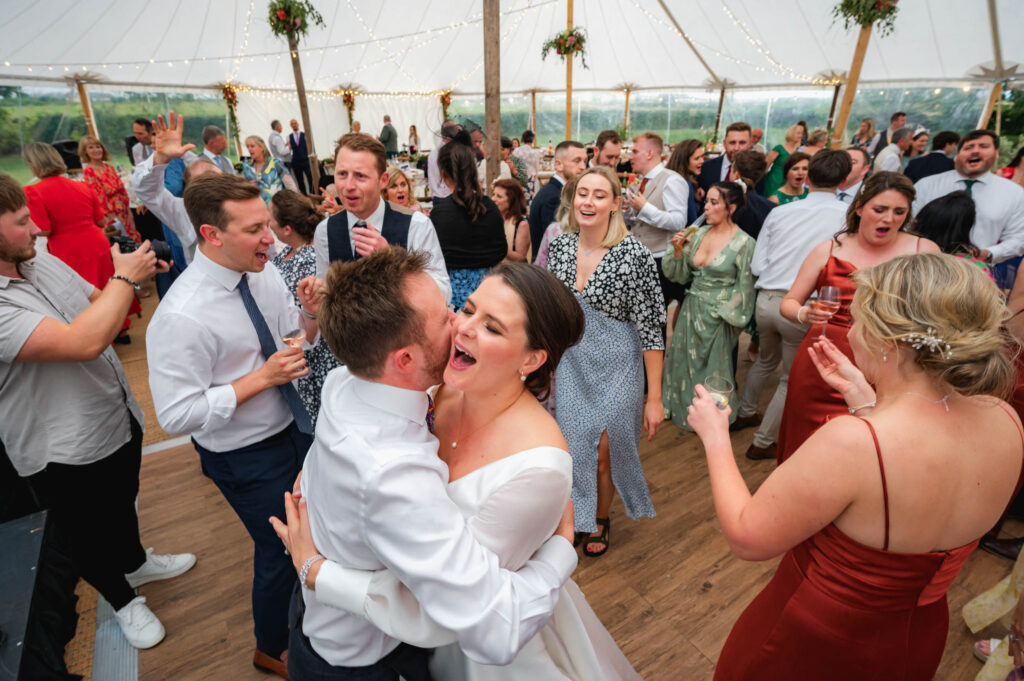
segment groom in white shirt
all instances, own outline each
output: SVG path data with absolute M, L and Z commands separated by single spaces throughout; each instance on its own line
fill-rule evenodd
M 515 574 L 499 568 L 497 556 L 477 542 L 447 491 L 448 469 L 437 455 L 438 444 L 428 428 L 431 412 L 426 389 L 440 382 L 451 351 L 451 315 L 439 287 L 427 273 L 425 255 L 387 246 L 357 260 L 330 265 L 320 313 L 324 339 L 344 366 L 331 372 L 325 382 L 315 442 L 306 459 L 301 484 L 314 543 L 324 553 L 305 560 L 300 571 L 302 587 L 291 622 L 288 663 L 291 678 L 337 679 L 428 680 L 426 651 L 390 637 L 356 613 L 363 613 L 371 573 L 356 573 L 387 568 L 411 591 L 430 620 L 454 633 L 467 657 L 486 664 L 507 664 L 550 618 L 561 586 L 576 567 L 571 510 L 567 508 L 556 534 Z M 346 611 L 324 605 L 321 600 L 344 604 Z

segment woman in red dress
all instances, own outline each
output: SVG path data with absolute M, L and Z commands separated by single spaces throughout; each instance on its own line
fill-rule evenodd
M 826 323 L 825 334 L 848 357 L 850 352 L 847 336 L 851 323 L 850 306 L 855 290 L 851 275 L 859 269 L 880 264 L 900 255 L 918 252 L 939 252 L 938 246 L 932 242 L 903 232 L 904 227 L 911 224 L 911 207 L 915 194 L 913 184 L 902 173 L 878 172 L 867 179 L 847 213 L 846 228 L 833 239 L 817 246 L 803 262 L 791 289 L 781 302 L 781 314 L 794 322 L 812 324 L 794 360 L 778 440 L 778 462 L 782 462 L 828 419 L 847 412 L 847 406 L 840 394 L 821 381 L 807 351 L 822 333 L 822 324 Z M 831 317 L 808 304 L 808 300 L 824 286 L 838 287 L 840 294 L 840 307 Z
M 104 216 L 98 197 L 84 182 L 76 182 L 63 176 L 67 169 L 60 156 L 52 146 L 44 143 L 34 142 L 25 146 L 23 157 L 39 181 L 24 188 L 32 220 L 47 238 L 47 249 L 50 254 L 62 260 L 90 283 L 100 289 L 104 288 L 114 272 L 109 243 L 103 229 Z M 130 315 L 142 312 L 137 300 L 132 305 L 124 325 L 125 331 L 130 325 Z M 127 342 L 127 336 L 122 333 L 118 342 Z
M 948 255 L 924 253 L 898 257 L 856 272 L 850 342 L 856 366 L 830 341 L 816 341 L 810 355 L 822 380 L 845 397 L 857 416 L 840 416 L 823 425 L 751 495 L 735 461 L 728 433 L 728 409 L 720 411 L 700 385 L 688 420 L 704 443 L 718 520 L 735 555 L 746 560 L 766 560 L 785 553 L 772 580 L 739 617 L 719 657 L 715 679 L 924 681 L 934 678 L 949 630 L 946 592 L 981 537 L 999 517 L 1018 488 L 1024 459 L 1024 436 L 1018 416 L 1001 398 L 1013 384 L 1013 367 L 1000 326 L 1007 313 L 1004 302 L 992 282 L 975 267 Z
M 128 235 L 137 243 L 141 243 L 142 239 L 135 226 L 133 215 L 130 209 L 130 199 L 123 183 L 115 168 L 109 162 L 111 158 L 108 151 L 100 140 L 90 135 L 85 135 L 79 140 L 78 153 L 83 165 L 83 174 L 85 182 L 97 195 L 107 224 L 112 224 L 116 219 L 123 225 Z

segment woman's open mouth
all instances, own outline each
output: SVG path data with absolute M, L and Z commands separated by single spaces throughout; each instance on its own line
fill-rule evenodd
M 452 367 L 458 370 L 463 370 L 475 364 L 476 360 L 470 353 L 456 343 L 454 346 L 454 352 L 450 363 Z

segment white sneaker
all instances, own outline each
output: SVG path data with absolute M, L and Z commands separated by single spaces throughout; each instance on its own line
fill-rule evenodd
M 134 572 L 126 574 L 126 578 L 132 588 L 154 581 L 172 578 L 180 575 L 192 568 L 196 562 L 196 556 L 192 554 L 154 554 L 152 547 L 147 549 L 146 561 Z
M 127 641 L 133 646 L 140 649 L 148 649 L 162 641 L 165 636 L 165 630 L 162 624 L 146 604 L 146 597 L 138 596 L 114 614 Z

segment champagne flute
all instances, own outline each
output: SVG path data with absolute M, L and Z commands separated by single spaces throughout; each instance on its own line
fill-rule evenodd
M 822 286 L 819 290 L 816 299 L 811 301 L 811 307 L 816 311 L 822 313 L 827 314 L 829 318 L 837 312 L 840 306 L 840 292 L 838 287 L 832 286 Z M 822 331 L 819 338 L 827 338 L 826 334 L 827 320 L 823 325 Z
M 730 379 L 714 374 L 705 379 L 703 384 L 709 395 L 719 410 L 724 410 L 729 404 L 730 399 L 734 389 L 734 384 Z

